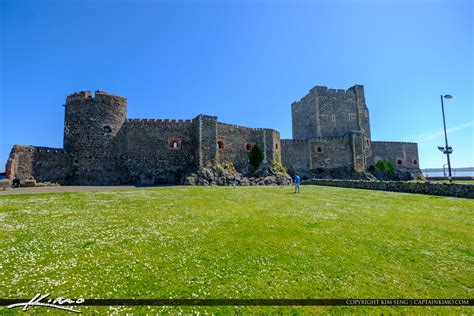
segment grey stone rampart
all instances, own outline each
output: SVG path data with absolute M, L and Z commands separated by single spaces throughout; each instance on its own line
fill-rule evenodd
M 72 171 L 71 156 L 62 149 L 46 147 L 25 146 L 15 145 L 11 151 L 6 166 L 6 178 L 12 179 L 27 180 L 33 178 L 38 182 L 47 182 L 67 183 L 71 176 Z
M 353 162 L 354 158 L 353 156 L 352 139 L 350 135 L 346 135 L 342 137 L 325 137 L 313 138 L 309 140 L 311 149 L 311 169 L 325 168 L 353 167 Z
M 387 159 L 391 161 L 397 168 L 402 169 L 419 169 L 418 147 L 417 143 L 407 142 L 398 142 L 376 141 L 372 141 L 372 159 L 371 164 L 375 164 L 379 160 L 383 159 Z
M 147 119 L 133 120 L 133 119 L 126 122 L 122 128 L 121 135 L 116 140 L 116 147 L 110 148 L 123 166 L 120 168 L 125 176 L 124 179 L 118 178 L 119 182 L 126 181 L 144 183 L 176 183 L 178 178 L 183 175 L 187 168 L 194 164 L 196 152 L 195 149 L 197 144 L 194 135 L 194 127 L 191 120 L 163 120 Z
M 281 139 L 281 146 L 282 164 L 292 173 L 300 173 L 312 169 L 311 158 L 311 151 L 310 140 Z
M 433 195 L 469 198 L 474 198 L 474 185 L 460 184 L 434 183 L 421 183 L 397 181 L 375 181 L 353 180 L 337 180 L 315 179 L 303 181 L 303 185 L 315 185 L 330 186 L 351 188 L 388 191 Z
M 231 163 L 235 166 L 237 170 L 241 170 L 248 165 L 248 154 L 253 146 L 256 145 L 262 149 L 264 153 L 264 159 L 263 163 L 273 163 L 273 161 L 281 162 L 281 150 L 279 133 L 275 130 L 262 128 L 250 128 L 218 122 L 217 125 L 217 130 L 218 140 L 223 148 L 218 149 L 219 163 L 223 164 L 227 163 Z
M 316 137 L 305 140 L 291 140 L 285 139 L 281 140 L 282 146 L 282 161 L 284 166 L 291 171 L 305 172 L 312 169 L 323 168 L 331 168 L 349 167 L 354 168 L 355 163 L 360 163 L 361 156 L 361 151 L 356 151 L 354 141 L 360 133 L 355 136 L 351 132 L 343 136 L 323 137 Z
M 239 126 L 222 123 L 217 123 L 218 133 L 218 141 L 221 142 L 224 148 L 218 149 L 219 164 L 233 163 L 238 172 L 248 165 L 248 152 L 247 145 L 252 146 L 256 144 L 257 142 L 253 129 Z

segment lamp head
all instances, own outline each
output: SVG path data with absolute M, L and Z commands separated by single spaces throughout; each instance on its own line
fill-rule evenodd
M 446 99 L 451 99 L 454 97 L 451 95 L 444 95 L 443 97 Z

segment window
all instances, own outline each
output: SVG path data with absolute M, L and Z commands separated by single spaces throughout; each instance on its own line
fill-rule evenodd
M 170 138 L 172 139 L 168 139 L 167 145 L 169 149 L 180 149 L 181 147 L 181 140 L 177 138 Z
M 278 143 L 275 143 L 275 149 L 278 149 Z
M 104 135 L 109 134 L 113 131 L 112 130 L 110 126 L 104 126 L 102 129 L 102 134 Z
M 419 164 L 418 163 L 418 162 L 415 158 L 413 161 L 414 166 L 415 165 Z
M 220 149 L 225 149 L 225 145 L 223 141 L 221 140 L 220 139 L 217 143 L 217 148 Z
M 319 146 L 318 145 L 317 150 L 318 153 L 322 153 L 322 148 L 323 147 Z
M 402 165 L 402 163 L 403 163 L 401 159 L 398 159 L 397 161 L 397 165 Z
M 245 146 L 245 147 L 247 151 L 251 151 L 253 147 L 253 145 L 249 143 L 248 142 Z
M 332 122 L 336 122 L 336 117 L 333 113 L 333 115 L 331 115 L 331 120 Z

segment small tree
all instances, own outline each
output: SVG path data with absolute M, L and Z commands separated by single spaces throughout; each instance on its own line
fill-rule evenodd
M 249 161 L 250 165 L 256 169 L 259 167 L 263 160 L 264 156 L 263 151 L 256 145 L 252 147 L 252 148 L 248 155 L 249 157 Z

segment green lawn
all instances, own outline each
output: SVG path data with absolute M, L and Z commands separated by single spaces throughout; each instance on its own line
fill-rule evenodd
M 474 281 L 474 200 L 329 187 L 303 186 L 301 194 L 292 194 L 292 187 L 169 187 L 123 191 L 0 196 L 0 298 L 32 297 L 37 293 L 49 293 L 53 296 L 96 298 L 472 298 Z M 297 313 L 306 314 L 315 312 L 380 314 L 403 313 L 441 314 L 448 313 L 473 313 L 472 307 L 222 307 L 218 308 L 162 307 L 143 308 L 119 307 L 83 307 L 80 311 L 168 312 L 267 313 Z M 47 312 L 47 308 L 32 308 L 38 312 Z

